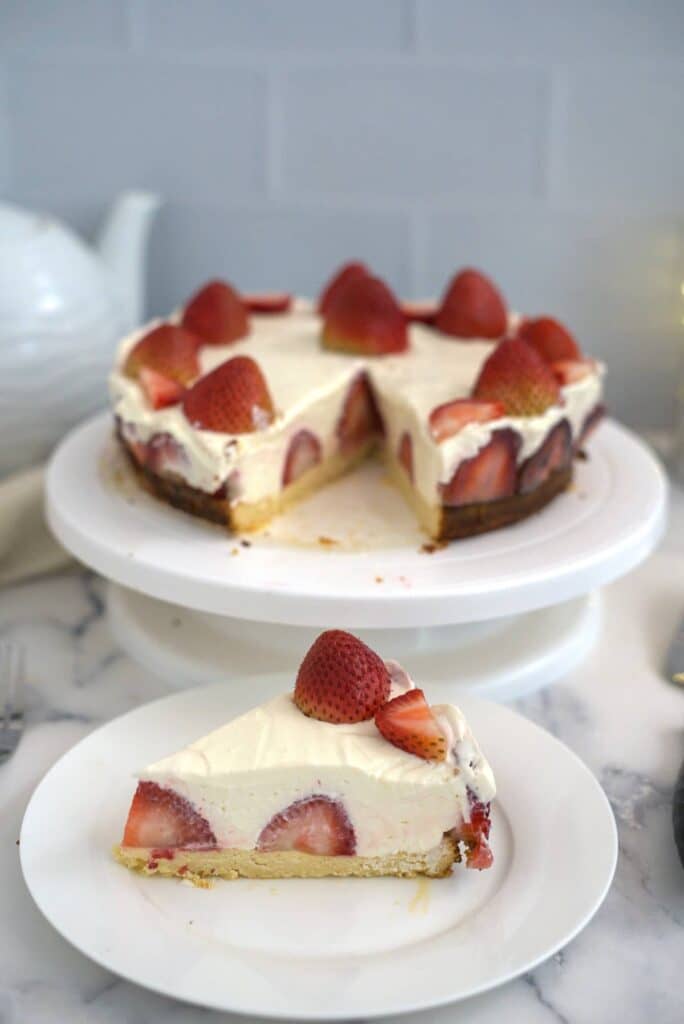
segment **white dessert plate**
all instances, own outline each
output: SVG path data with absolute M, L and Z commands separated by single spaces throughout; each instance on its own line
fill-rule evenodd
M 533 968 L 571 940 L 588 922 L 606 896 L 616 866 L 617 840 L 614 818 L 602 789 L 585 765 L 559 741 L 509 709 L 467 696 L 459 701 L 494 768 L 499 788 L 492 825 L 493 868 L 481 874 L 458 867 L 450 878 L 438 880 L 358 879 L 218 882 L 206 892 L 176 880 L 135 876 L 112 861 L 111 845 L 119 839 L 134 786 L 133 773 L 143 765 L 180 746 L 291 684 L 291 675 L 252 677 L 243 688 L 225 684 L 183 692 L 131 711 L 91 734 L 60 759 L 37 787 L 25 814 L 20 841 L 21 862 L 28 888 L 46 919 L 77 949 L 112 972 L 160 993 L 207 1007 L 267 1017 L 327 1020 L 387 1015 L 436 1006 L 483 992 Z M 455 696 L 441 690 L 440 701 Z
M 510 528 L 452 544 L 430 554 L 421 549 L 425 541 L 400 495 L 385 482 L 380 465 L 369 463 L 273 522 L 265 533 L 250 536 L 248 548 L 219 528 L 177 511 L 143 493 L 117 458 L 111 439 L 111 416 L 105 413 L 79 427 L 62 442 L 49 466 L 46 485 L 48 522 L 59 539 L 77 557 L 107 577 L 130 588 L 189 608 L 253 620 L 304 626 L 404 628 L 478 621 L 548 606 L 582 594 L 628 571 L 652 550 L 664 529 L 666 476 L 643 442 L 613 422 L 604 423 L 592 440 L 590 461 L 577 463 L 575 485 L 540 514 Z

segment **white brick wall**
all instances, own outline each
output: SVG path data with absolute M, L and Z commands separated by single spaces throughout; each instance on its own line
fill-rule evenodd
M 590 349 L 610 361 L 609 401 L 617 413 L 638 426 L 667 423 L 684 339 L 681 296 L 684 181 L 684 4 L 675 0 L 515 0 L 192 0 L 6 0 L 0 3 L 0 193 L 19 202 L 53 211 L 89 233 L 111 196 L 127 184 L 159 189 L 168 201 L 153 235 L 150 271 L 150 312 L 163 311 L 210 273 L 223 273 L 245 289 L 286 287 L 313 293 L 336 261 L 351 256 L 366 258 L 406 296 L 435 293 L 455 266 L 468 261 L 492 272 L 515 307 L 562 315 Z

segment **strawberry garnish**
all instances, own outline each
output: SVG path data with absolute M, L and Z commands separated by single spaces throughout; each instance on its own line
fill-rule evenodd
M 361 262 L 353 261 L 343 265 L 326 284 L 321 292 L 318 303 L 318 312 L 320 316 L 325 317 L 332 302 L 344 288 L 348 282 L 359 276 L 365 276 L 369 274 L 368 268 Z
M 551 363 L 551 368 L 560 384 L 564 386 L 570 385 L 578 382 L 584 379 L 594 371 L 595 364 L 590 360 L 559 360 Z
M 212 848 L 216 846 L 216 839 L 206 819 L 195 809 L 191 803 L 172 790 L 150 782 L 140 782 L 133 799 L 125 827 L 122 845 L 131 847 L 184 848 L 193 847 Z
M 507 316 L 505 303 L 500 293 L 491 280 L 479 271 L 472 269 L 464 269 L 453 278 L 445 292 L 436 319 L 436 327 L 445 334 L 464 339 L 491 338 L 495 339 L 503 336 L 507 327 Z
M 404 432 L 400 439 L 398 451 L 398 460 L 405 470 L 412 483 L 414 478 L 413 457 L 413 447 L 411 435 L 407 432 Z
M 150 368 L 142 367 L 139 373 L 139 380 L 148 400 L 154 409 L 158 409 L 175 404 L 179 402 L 185 390 L 182 385 L 170 378 L 165 376 Z
M 285 460 L 282 477 L 283 488 L 292 483 L 303 474 L 321 461 L 321 444 L 317 437 L 310 431 L 303 429 L 294 435 L 289 445 Z
M 425 699 L 423 691 L 419 689 L 413 689 L 382 705 L 375 714 L 375 724 L 383 736 L 394 745 L 414 755 L 429 760 L 444 761 L 447 754 L 447 739 Z
M 198 355 L 199 339 L 193 334 L 184 328 L 169 324 L 162 324 L 154 328 L 140 339 L 129 352 L 123 366 L 123 373 L 128 377 L 139 378 L 141 370 L 145 368 L 181 385 L 188 385 L 200 372 Z
M 390 679 L 387 668 L 381 658 L 358 638 L 342 630 L 329 630 L 321 633 L 303 659 L 298 672 L 294 694 L 295 705 L 305 714 L 321 721 L 336 723 L 353 723 L 370 719 L 387 699 L 390 689 Z
M 408 333 L 405 319 L 392 292 L 380 279 L 364 274 L 353 277 L 328 303 L 322 331 L 322 343 L 325 348 L 359 355 L 378 356 L 405 351 L 408 347 Z
M 237 291 L 229 283 L 219 280 L 215 280 L 208 283 L 196 292 L 185 307 L 181 323 L 198 336 L 207 344 L 229 344 L 247 335 L 249 331 L 249 324 L 247 308 Z
M 429 418 L 429 428 L 433 439 L 439 443 L 453 436 L 469 423 L 482 423 L 503 417 L 506 413 L 505 408 L 501 402 L 470 399 L 458 399 L 438 406 L 432 411 Z
M 511 429 L 502 429 L 494 432 L 490 441 L 474 456 L 461 462 L 450 481 L 446 484 L 441 485 L 442 500 L 445 505 L 454 507 L 509 497 L 515 493 L 517 472 L 516 465 L 517 454 L 520 444 L 520 436 Z
M 407 321 L 421 323 L 428 325 L 432 325 L 436 318 L 439 307 L 434 301 L 428 300 L 422 301 L 405 301 L 401 302 L 400 306 L 402 313 Z
M 550 317 L 541 317 L 524 320 L 518 328 L 518 336 L 531 345 L 544 360 L 551 363 L 562 360 L 580 360 L 582 356 L 580 349 L 571 333 L 558 321 Z
M 232 434 L 247 433 L 263 429 L 271 423 L 274 415 L 273 403 L 264 377 L 257 363 L 249 356 L 236 356 L 221 364 L 194 384 L 185 394 L 183 400 L 183 409 L 188 420 L 195 428 Z
M 316 795 L 295 802 L 274 816 L 261 832 L 257 842 L 257 850 L 269 852 L 295 850 L 299 852 L 324 856 L 354 855 L 356 845 L 354 830 L 343 806 L 340 802 L 325 796 Z
M 566 419 L 562 419 L 549 433 L 546 439 L 538 450 L 523 463 L 520 472 L 518 488 L 519 492 L 524 494 L 534 490 L 539 486 L 554 472 L 565 467 L 569 464 L 572 453 L 572 437 L 570 427 Z
M 509 416 L 532 416 L 541 414 L 549 407 L 560 402 L 560 391 L 558 382 L 552 370 L 530 345 L 518 338 L 511 338 L 503 341 L 496 347 L 483 365 L 473 390 L 473 397 L 484 400 L 501 402 Z
M 242 296 L 243 301 L 246 305 L 249 311 L 256 314 L 278 314 L 286 312 L 290 309 L 292 302 L 292 295 L 289 293 L 259 293 L 257 294 L 247 294 Z
M 349 388 L 336 428 L 341 450 L 345 453 L 351 452 L 373 436 L 382 432 L 382 424 L 366 373 L 361 373 L 354 378 Z

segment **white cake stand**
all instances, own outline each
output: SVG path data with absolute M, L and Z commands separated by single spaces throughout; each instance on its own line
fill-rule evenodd
M 202 682 L 219 674 L 261 671 L 296 663 L 314 632 L 331 625 L 360 631 L 384 654 L 401 656 L 436 680 L 460 674 L 467 684 L 490 696 L 509 698 L 554 679 L 586 653 L 596 632 L 597 604 L 586 596 L 601 585 L 629 571 L 652 551 L 664 529 L 667 486 L 664 473 L 647 448 L 631 432 L 609 421 L 592 440 L 590 461 L 577 464 L 575 486 L 540 514 L 516 526 L 429 553 L 408 509 L 374 463 L 333 485 L 245 542 L 170 508 L 141 492 L 112 445 L 110 416 L 104 414 L 80 426 L 65 439 L 53 457 L 47 473 L 47 516 L 56 537 L 78 558 L 130 592 L 111 588 L 111 619 L 119 640 L 143 663 L 179 683 Z

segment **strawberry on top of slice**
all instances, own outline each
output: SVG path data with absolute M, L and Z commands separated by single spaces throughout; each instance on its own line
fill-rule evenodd
M 423 691 L 419 689 L 413 689 L 385 703 L 375 713 L 375 723 L 380 733 L 391 743 L 409 753 L 427 760 L 445 761 L 448 750 L 447 739 L 436 718 L 426 701 Z
M 439 443 L 453 436 L 470 423 L 480 423 L 487 422 L 506 416 L 506 410 L 501 402 L 465 398 L 451 401 L 438 406 L 429 414 L 429 429 L 433 439 Z
M 561 400 L 559 384 L 553 371 L 529 344 L 517 337 L 503 340 L 493 351 L 483 365 L 473 390 L 473 398 L 502 403 L 508 415 L 525 417 L 538 415 Z
M 298 672 L 293 699 L 298 708 L 306 715 L 324 722 L 340 724 L 361 722 L 372 718 L 378 709 L 388 698 L 391 684 L 388 671 L 382 659 L 358 638 L 342 630 L 332 629 L 320 634 L 304 657 Z
M 543 316 L 522 321 L 518 328 L 517 334 L 537 351 L 544 360 L 550 363 L 562 360 L 581 360 L 582 353 L 573 335 L 557 320 L 551 317 Z
M 366 265 L 359 261 L 351 261 L 342 265 L 328 281 L 320 293 L 318 304 L 318 312 L 320 316 L 325 317 L 331 304 L 336 297 L 346 286 L 348 282 L 359 276 L 366 276 L 370 273 Z
M 197 381 L 183 396 L 183 411 L 191 424 L 199 429 L 232 434 L 248 433 L 264 429 L 271 423 L 274 417 L 274 405 L 263 374 L 255 360 L 248 356 L 241 355 L 231 358 Z
M 237 291 L 227 282 L 220 280 L 211 280 L 193 295 L 185 307 L 182 316 L 182 325 L 202 339 L 205 344 L 230 344 L 249 334 L 249 320 L 247 307 Z
M 322 331 L 322 344 L 326 348 L 358 355 L 379 356 L 406 351 L 409 344 L 407 324 L 395 297 L 385 283 L 378 278 L 365 274 L 353 277 L 328 303 Z
M 445 334 L 462 339 L 499 339 L 505 334 L 507 327 L 507 315 L 506 306 L 502 296 L 492 281 L 480 271 L 470 268 L 466 268 L 459 272 L 449 284 L 443 296 L 435 323 L 438 330 Z

